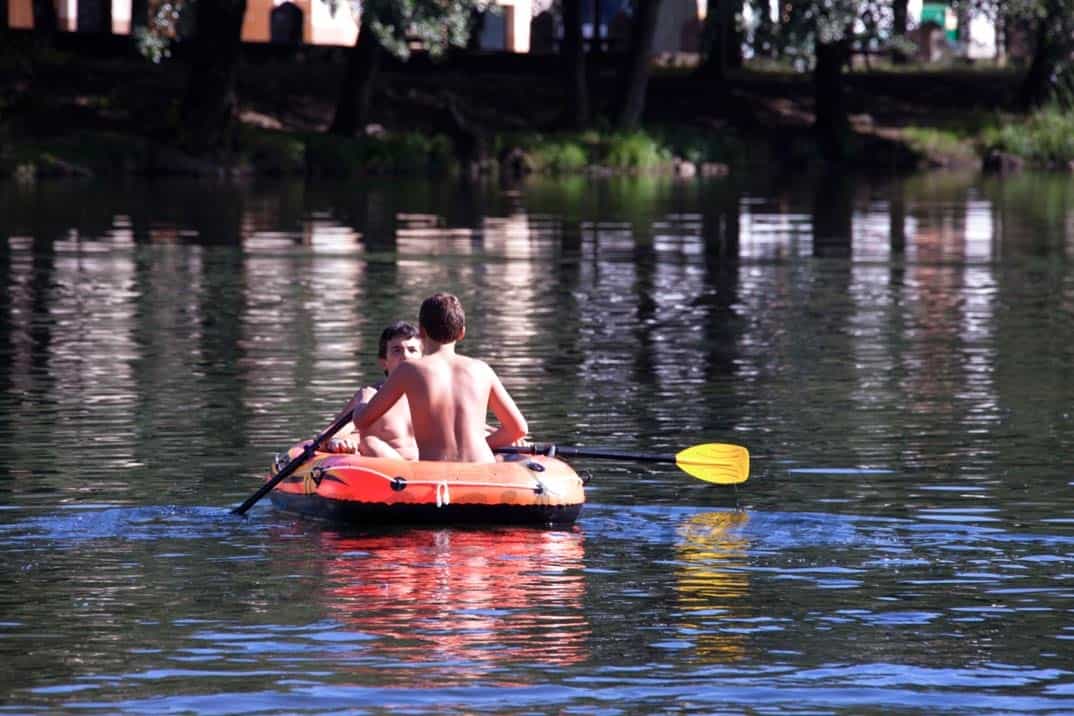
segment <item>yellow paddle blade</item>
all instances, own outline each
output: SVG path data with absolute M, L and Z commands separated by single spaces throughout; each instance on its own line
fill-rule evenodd
M 702 480 L 718 484 L 736 484 L 746 481 L 749 475 L 749 453 L 745 447 L 730 444 L 710 443 L 690 447 L 677 453 L 675 457 L 676 465 L 685 472 Z

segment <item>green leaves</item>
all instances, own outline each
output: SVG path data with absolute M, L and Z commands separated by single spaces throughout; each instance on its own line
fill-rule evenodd
M 418 44 L 435 57 L 441 55 L 451 46 L 462 47 L 466 45 L 470 35 L 472 17 L 474 13 L 489 10 L 492 6 L 491 0 L 366 0 L 362 2 L 351 0 L 352 9 L 358 17 L 363 12 L 368 13 L 367 23 L 375 33 L 381 45 L 389 52 L 401 59 L 407 59 L 413 45 Z

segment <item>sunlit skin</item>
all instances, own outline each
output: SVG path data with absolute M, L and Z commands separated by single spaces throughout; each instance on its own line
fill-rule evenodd
M 355 409 L 353 421 L 359 432 L 408 400 L 412 418 L 413 434 L 417 442 L 420 459 L 487 463 L 495 461 L 493 448 L 510 445 L 524 437 L 528 429 L 525 419 L 495 373 L 485 362 L 456 354 L 456 341 L 440 343 L 429 338 L 423 329 L 419 328 L 424 352 L 422 360 L 401 362 L 368 403 Z M 487 412 L 491 409 L 501 425 L 489 434 L 486 429 Z
M 330 452 L 357 452 L 365 456 L 412 460 L 418 460 L 418 449 L 412 424 L 410 409 L 405 396 L 367 428 L 356 432 L 353 422 L 344 427 L 326 446 Z M 389 378 L 402 364 L 422 358 L 422 342 L 417 338 L 398 337 L 389 340 L 386 349 L 386 358 L 377 358 Z M 369 403 L 377 393 L 381 386 L 366 386 L 357 392 L 344 410 L 353 412 Z

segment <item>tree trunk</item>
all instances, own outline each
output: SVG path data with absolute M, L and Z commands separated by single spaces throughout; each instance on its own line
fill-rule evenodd
M 726 79 L 728 69 L 739 68 L 743 65 L 741 42 L 741 34 L 737 26 L 736 17 L 742 6 L 742 0 L 717 0 L 714 5 L 710 3 L 702 34 L 702 63 L 699 69 L 699 75 L 708 80 L 720 82 Z
M 831 173 L 821 177 L 816 183 L 813 208 L 813 256 L 818 258 L 835 257 L 845 258 L 851 255 L 852 242 L 854 179 L 840 171 L 836 170 Z
M 1030 110 L 1042 105 L 1050 98 L 1052 87 L 1052 78 L 1056 69 L 1058 52 L 1050 31 L 1052 20 L 1045 18 L 1040 21 L 1037 28 L 1034 52 L 1030 65 L 1019 89 L 1018 104 L 1024 110 Z
M 568 91 L 568 98 L 566 122 L 570 127 L 579 129 L 588 125 L 590 116 L 589 96 L 584 41 L 582 30 L 583 18 L 582 0 L 563 0 L 563 14 L 564 36 L 561 50 L 565 84 Z
M 957 2 L 955 6 L 957 26 L 956 37 L 957 41 L 964 50 L 968 51 L 968 47 L 970 40 L 970 28 L 971 14 L 969 4 L 964 2 Z
M 79 0 L 76 21 L 76 29 L 80 32 L 112 34 L 112 0 Z
M 849 124 L 843 89 L 843 68 L 849 58 L 850 46 L 850 32 L 849 27 L 842 40 L 830 43 L 817 42 L 815 46 L 816 62 L 814 74 L 815 108 L 815 123 L 814 128 L 826 156 L 833 159 L 842 159 L 845 153 L 845 142 Z
M 352 136 L 358 131 L 363 129 L 369 121 L 373 92 L 383 53 L 383 49 L 371 26 L 371 16 L 363 14 L 358 37 L 355 44 L 348 52 L 347 62 L 337 100 L 337 106 L 333 121 L 329 131 L 333 134 L 341 136 Z
M 893 0 L 892 13 L 893 11 L 893 25 L 892 34 L 894 39 L 899 40 L 905 40 L 908 28 L 908 0 Z M 900 47 L 896 46 L 892 52 L 892 62 L 896 64 L 904 64 L 908 61 L 908 57 Z
M 132 33 L 137 28 L 146 28 L 148 25 L 148 0 L 132 0 L 131 7 L 131 29 Z
M 755 57 L 772 57 L 774 50 L 774 27 L 771 15 L 772 7 L 772 0 L 756 0 L 754 7 L 757 15 L 758 21 L 753 40 L 753 50 Z
M 592 0 L 593 4 L 593 25 L 590 52 L 593 54 L 598 55 L 604 52 L 603 38 L 601 32 L 600 26 L 603 9 L 601 0 Z
M 470 10 L 470 14 L 468 23 L 469 27 L 468 36 L 466 47 L 467 52 L 477 52 L 481 50 L 481 36 L 484 30 L 486 23 L 486 13 L 481 11 L 475 7 Z
M 638 127 L 644 110 L 650 67 L 652 49 L 660 4 L 660 0 L 638 0 L 635 15 L 632 22 L 631 39 L 627 55 L 623 86 L 614 124 L 619 129 L 631 130 Z
M 997 13 L 995 25 L 995 51 L 994 58 L 998 66 L 1006 66 L 1009 25 L 1009 17 L 1006 12 L 1002 12 Z
M 241 40 L 241 28 L 247 0 L 199 0 L 196 4 L 196 27 L 192 45 L 191 69 L 181 111 L 183 146 L 196 154 L 215 154 L 227 149 L 232 132 L 237 101 L 235 87 Z
M 34 45 L 39 49 L 52 47 L 58 30 L 58 15 L 53 0 L 32 0 L 33 31 Z

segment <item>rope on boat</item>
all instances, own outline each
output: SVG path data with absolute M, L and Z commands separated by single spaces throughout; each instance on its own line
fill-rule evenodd
M 536 494 L 547 494 L 553 497 L 562 493 L 551 489 L 539 479 L 535 479 L 535 483 L 532 487 L 494 482 L 461 481 L 453 483 L 456 488 L 461 487 L 488 488 L 504 489 L 506 488 L 530 491 Z M 420 485 L 432 485 L 436 491 L 437 506 L 439 507 L 450 504 L 450 490 L 448 481 L 405 481 L 405 486 Z M 396 482 L 399 478 L 389 476 L 378 471 L 367 468 L 359 468 L 367 473 L 381 478 L 391 483 Z
M 436 483 L 436 503 L 438 508 L 448 505 L 450 502 L 450 494 L 448 482 L 444 481 L 442 482 Z

